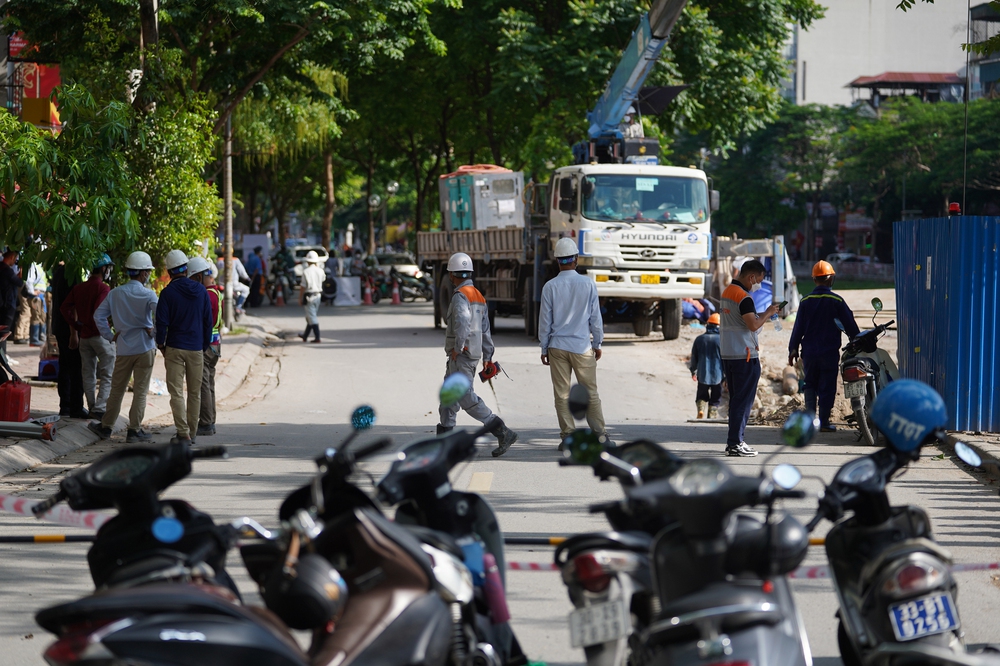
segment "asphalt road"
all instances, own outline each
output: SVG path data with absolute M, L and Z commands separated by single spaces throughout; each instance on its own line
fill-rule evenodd
M 345 437 L 350 410 L 363 402 L 375 406 L 379 421 L 369 438 L 389 433 L 399 446 L 433 432 L 437 419 L 437 390 L 444 373 L 443 332 L 433 330 L 430 306 L 416 303 L 396 307 L 384 304 L 370 308 L 322 308 L 323 344 L 303 344 L 293 335 L 258 364 L 248 382 L 220 411 L 218 433 L 210 443 L 230 446 L 230 460 L 198 461 L 194 474 L 169 491 L 223 521 L 247 514 L 273 527 L 280 499 L 309 478 L 314 454 Z M 598 482 L 588 469 L 557 467 L 557 433 L 547 369 L 540 364 L 538 347 L 524 336 L 519 319 L 498 319 L 494 335 L 498 359 L 512 378 L 495 378 L 496 396 L 486 384 L 476 389 L 522 438 L 503 459 L 492 459 L 486 446 L 474 460 L 455 469 L 454 487 L 478 487 L 497 508 L 504 531 L 561 534 L 602 528 L 604 519 L 586 514 L 586 504 L 620 496 L 618 484 Z M 721 456 L 725 426 L 687 423 L 694 410 L 694 388 L 683 362 L 695 333 L 685 328 L 681 340 L 665 344 L 656 333 L 644 341 L 625 334 L 610 334 L 599 368 L 599 387 L 610 432 L 616 441 L 648 436 L 684 456 Z M 83 545 L 0 545 L 0 663 L 37 664 L 49 637 L 33 624 L 32 615 L 42 607 L 81 596 L 91 589 Z M 956 562 L 988 562 L 1000 560 L 997 494 L 932 449 L 890 488 L 893 503 L 918 503 L 930 512 L 940 543 L 954 552 Z M 580 664 L 583 651 L 570 649 L 566 616 L 572 608 L 556 572 L 508 572 L 508 592 L 515 630 L 531 659 L 552 664 Z M 988 572 L 958 574 L 960 610 L 969 643 L 1000 642 L 1000 627 L 991 614 L 1000 601 L 1000 582 Z M 828 581 L 798 581 L 793 584 L 818 664 L 837 664 L 833 594 Z M 784 453 L 773 462 L 792 462 L 808 474 L 830 479 L 841 464 L 867 451 L 847 432 L 820 436 L 812 448 Z M 28 473 L 0 479 L 0 492 L 45 497 L 63 473 L 109 449 L 100 444 Z M 56 533 L 64 531 L 15 516 L 0 516 L 0 534 Z M 282 330 L 299 331 L 305 325 L 299 307 L 258 311 Z M 765 454 L 777 447 L 777 429 L 755 426 L 748 431 L 747 441 Z M 510 548 L 507 560 L 550 562 L 550 548 Z M 229 565 L 246 597 L 256 596 L 235 555 Z M 813 515 L 814 498 L 786 504 L 804 521 Z M 743 473 L 757 473 L 761 459 L 727 461 Z M 385 470 L 393 454 L 388 452 L 366 466 L 375 474 Z M 823 549 L 814 549 L 806 563 L 823 564 Z M 780 344 L 765 329 L 761 345 Z M 156 437 L 163 442 L 173 433 L 168 425 Z M 803 489 L 819 490 L 818 482 L 805 479 Z M 475 423 L 462 414 L 459 426 Z

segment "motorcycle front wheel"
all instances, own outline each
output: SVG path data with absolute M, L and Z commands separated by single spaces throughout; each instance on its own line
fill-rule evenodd
M 843 621 L 839 621 L 837 635 L 838 646 L 842 661 L 845 666 L 862 666 L 862 662 L 860 657 L 856 651 L 844 627 Z

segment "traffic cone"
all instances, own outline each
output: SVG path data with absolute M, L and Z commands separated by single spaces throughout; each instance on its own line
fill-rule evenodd
M 398 280 L 394 279 L 393 284 L 391 295 L 391 304 L 396 305 L 401 304 L 401 300 L 400 296 Z
M 371 293 L 370 282 L 367 278 L 364 280 L 363 293 L 363 298 L 362 305 L 373 305 Z
M 284 290 L 283 286 L 279 283 L 276 287 L 276 300 L 274 305 L 277 307 L 283 307 L 286 305 L 283 294 Z

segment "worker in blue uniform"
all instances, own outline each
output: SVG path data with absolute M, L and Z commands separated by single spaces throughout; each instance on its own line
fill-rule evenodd
M 804 388 L 805 408 L 816 414 L 817 404 L 821 431 L 832 432 L 837 429 L 830 422 L 830 415 L 835 401 L 840 367 L 841 330 L 834 321 L 839 319 L 850 340 L 860 332 L 852 312 L 842 297 L 831 290 L 836 274 L 831 264 L 825 261 L 819 261 L 813 266 L 812 275 L 816 286 L 813 291 L 801 300 L 789 344 L 789 365 L 794 365 L 799 355 L 800 344 L 805 376 Z

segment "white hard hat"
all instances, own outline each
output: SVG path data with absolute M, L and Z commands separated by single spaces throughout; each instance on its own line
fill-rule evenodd
M 565 237 L 559 239 L 555 245 L 554 256 L 557 258 L 562 258 L 576 256 L 578 255 L 578 250 L 576 242 L 570 238 Z
M 305 261 L 309 263 L 318 263 L 321 261 L 317 252 L 313 250 L 309 250 L 305 256 Z
M 634 106 L 630 105 L 626 111 L 626 115 L 632 115 L 636 113 Z
M 467 254 L 459 252 L 452 255 L 449 260 L 447 268 L 448 272 L 474 272 L 473 262 Z
M 166 254 L 165 265 L 169 272 L 184 266 L 188 263 L 188 259 L 184 252 L 177 250 L 172 250 Z
M 128 256 L 124 267 L 128 270 L 154 270 L 150 255 L 145 252 L 139 251 L 135 251 Z
M 191 259 L 187 262 L 189 275 L 194 275 L 211 270 L 212 264 L 202 257 L 196 256 Z

